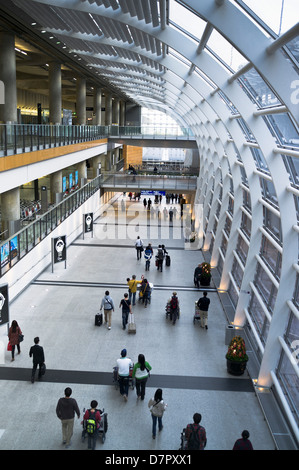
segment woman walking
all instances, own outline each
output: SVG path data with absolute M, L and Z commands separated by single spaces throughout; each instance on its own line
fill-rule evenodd
M 9 329 L 8 336 L 12 349 L 11 351 L 12 357 L 11 361 L 14 361 L 15 346 L 17 346 L 18 353 L 19 355 L 21 351 L 20 348 L 20 340 L 19 335 L 22 335 L 22 332 L 16 320 L 13 320 L 10 328 Z
M 136 387 L 137 399 L 141 398 L 141 400 L 144 400 L 146 384 L 147 380 L 148 379 L 150 370 L 152 369 L 149 363 L 145 361 L 145 357 L 143 354 L 139 354 L 138 357 L 138 361 L 134 366 L 132 376 L 132 378 L 135 378 L 136 382 Z
M 154 398 L 149 400 L 148 406 L 150 409 L 152 416 L 152 436 L 154 440 L 156 436 L 156 429 L 157 419 L 158 421 L 158 427 L 161 432 L 163 428 L 162 419 L 164 412 L 167 406 L 168 405 L 164 403 L 162 396 L 162 389 L 157 389 L 155 393 Z

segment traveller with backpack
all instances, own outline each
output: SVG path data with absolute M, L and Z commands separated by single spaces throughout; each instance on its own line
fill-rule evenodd
M 150 267 L 150 261 L 153 255 L 153 250 L 151 244 L 149 243 L 145 250 L 144 254 L 145 262 L 145 270 L 148 271 Z
M 90 404 L 91 408 L 87 410 L 86 411 L 83 418 L 85 426 L 86 431 L 88 436 L 88 449 L 90 449 L 95 450 L 96 440 L 98 436 L 98 431 L 101 419 L 101 414 L 100 410 L 97 409 L 98 402 L 96 400 L 92 400 Z
M 163 245 L 159 245 L 158 250 L 156 257 L 156 262 L 157 270 L 162 272 L 163 268 L 164 252 L 162 246 Z
M 175 324 L 177 319 L 179 316 L 179 300 L 176 292 L 173 292 L 171 299 L 169 301 L 169 308 L 170 320 L 172 321 L 173 325 Z
M 206 446 L 207 441 L 205 428 L 199 424 L 201 421 L 202 415 L 196 412 L 193 416 L 193 423 L 188 424 L 185 431 L 186 447 L 187 450 L 203 450 Z

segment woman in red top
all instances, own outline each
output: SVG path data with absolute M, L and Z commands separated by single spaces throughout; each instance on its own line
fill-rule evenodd
M 19 355 L 21 351 L 20 348 L 19 334 L 20 336 L 22 333 L 22 332 L 16 320 L 13 320 L 11 326 L 9 330 L 8 336 L 12 349 L 11 351 L 12 357 L 11 361 L 14 361 L 14 358 L 15 346 L 17 346 L 18 352 Z

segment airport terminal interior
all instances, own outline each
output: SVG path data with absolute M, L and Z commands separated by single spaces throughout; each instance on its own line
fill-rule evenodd
M 299 29 L 297 0 L 257 0 L 0 0 L 0 395 L 0 450 L 87 450 L 88 440 L 82 432 L 84 412 L 95 399 L 107 425 L 96 443 L 96 450 L 115 453 L 145 451 L 151 454 L 186 451 L 185 428 L 199 412 L 207 438 L 206 451 L 230 451 L 246 429 L 254 451 L 299 450 L 299 266 L 298 262 L 299 204 L 299 80 L 298 73 Z M 143 401 L 138 397 L 135 380 L 131 379 L 127 399 L 122 396 L 115 369 L 123 349 L 135 365 L 141 353 L 151 367 Z M 55 409 L 66 388 L 70 386 L 81 415 L 75 415 L 71 443 L 63 443 L 62 426 Z M 136 332 L 123 325 L 121 301 L 128 292 L 128 280 L 134 276 L 140 281 L 132 311 Z M 164 402 L 163 429 L 153 434 L 151 412 L 147 402 L 162 388 Z M 46 374 L 32 380 L 33 360 L 29 353 L 37 336 L 45 353 Z M 106 324 L 101 302 L 108 291 L 114 303 L 111 324 Z M 23 335 L 22 341 L 9 349 L 9 332 L 15 319 Z M 179 316 L 174 323 L 166 306 L 175 291 L 179 304 Z M 206 325 L 196 303 L 206 293 L 210 301 Z M 140 293 L 142 278 L 149 282 L 148 304 Z M 166 247 L 161 271 L 157 259 L 159 244 Z M 147 269 L 145 249 L 150 243 L 154 251 Z M 103 313 L 103 321 L 99 326 L 95 321 L 96 314 Z M 136 240 L 142 240 L 143 252 L 136 251 Z M 235 352 L 240 341 L 244 355 Z

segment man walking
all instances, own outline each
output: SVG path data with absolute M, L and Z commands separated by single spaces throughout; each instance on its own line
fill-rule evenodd
M 39 344 L 39 337 L 35 337 L 34 340 L 35 345 L 31 347 L 29 352 L 29 356 L 34 358 L 33 359 L 33 365 L 31 378 L 31 382 L 34 383 L 35 377 L 35 373 L 38 365 L 39 367 L 39 371 L 38 376 L 39 380 L 41 379 L 42 375 L 42 367 L 45 361 L 44 351 L 42 347 Z
M 199 309 L 199 312 L 201 320 L 201 327 L 207 329 L 208 329 L 207 320 L 208 322 L 208 312 L 210 301 L 210 300 L 207 296 L 207 291 L 203 292 L 203 297 L 198 300 L 197 305 Z
M 122 307 L 122 320 L 123 330 L 127 329 L 126 328 L 126 324 L 128 323 L 128 317 L 129 313 L 132 313 L 131 306 L 131 302 L 128 297 L 128 294 L 126 293 L 125 292 L 124 297 L 120 302 L 119 308 L 120 307 Z
M 103 297 L 100 309 L 101 311 L 104 307 L 104 311 L 105 323 L 108 324 L 108 330 L 112 329 L 111 328 L 111 324 L 112 312 L 114 312 L 114 304 L 113 300 L 110 296 L 109 291 L 106 291 L 105 294 L 104 299 Z
M 71 398 L 72 390 L 69 386 L 64 390 L 65 396 L 59 399 L 57 404 L 56 411 L 57 417 L 61 420 L 62 426 L 62 433 L 63 441 L 62 443 L 66 445 L 67 449 L 70 445 L 70 441 L 73 434 L 74 418 L 76 412 L 78 419 L 80 418 L 80 411 L 77 403 L 75 399 Z
M 130 369 L 133 368 L 133 363 L 131 359 L 127 357 L 127 352 L 124 348 L 121 352 L 121 356 L 118 360 L 117 358 L 118 378 L 120 390 L 120 394 L 124 397 L 125 402 L 128 398 L 129 383 Z
M 205 427 L 200 426 L 201 417 L 202 419 L 201 414 L 195 413 L 193 416 L 193 423 L 187 425 L 185 432 L 185 436 L 187 443 L 187 447 L 186 445 L 187 450 L 204 450 L 207 442 Z

